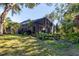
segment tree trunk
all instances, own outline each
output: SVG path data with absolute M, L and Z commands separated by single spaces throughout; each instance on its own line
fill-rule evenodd
M 3 25 L 4 24 L 0 23 L 0 35 L 3 35 Z
M 2 13 L 0 17 L 0 35 L 3 35 L 3 23 L 5 19 L 6 16 L 11 9 L 14 5 L 13 3 L 10 3 L 6 5 L 3 12 Z

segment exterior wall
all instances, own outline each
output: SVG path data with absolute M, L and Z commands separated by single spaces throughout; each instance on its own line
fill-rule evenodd
M 50 33 L 52 28 L 52 26 L 49 20 L 45 19 L 46 20 L 42 20 L 39 25 L 38 23 L 34 25 L 36 26 L 35 27 L 36 31 L 34 32 L 39 32 L 44 31 L 48 33 Z
M 30 34 L 35 33 L 36 33 L 44 31 L 48 33 L 51 33 L 52 27 L 52 23 L 46 18 L 42 18 L 44 19 L 39 19 L 35 22 L 33 22 L 32 26 L 29 27 L 27 23 L 27 25 L 22 25 L 20 29 L 23 31 L 21 32 L 28 32 L 28 30 L 32 33 Z

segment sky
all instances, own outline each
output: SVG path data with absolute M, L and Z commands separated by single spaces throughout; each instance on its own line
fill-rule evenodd
M 16 14 L 12 16 L 10 11 L 8 14 L 7 17 L 10 17 L 12 21 L 20 23 L 21 22 L 29 19 L 33 20 L 41 18 L 48 14 L 49 14 L 56 8 L 53 6 L 48 6 L 45 4 L 39 4 L 39 5 L 33 8 L 34 9 L 24 8 L 26 7 L 22 8 L 22 12 L 21 10 L 20 14 Z M 2 8 L 0 8 L 0 12 L 1 11 L 0 13 L 2 12 Z

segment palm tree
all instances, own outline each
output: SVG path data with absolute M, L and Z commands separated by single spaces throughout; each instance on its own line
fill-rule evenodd
M 24 7 L 32 8 L 36 5 L 38 4 L 32 3 L 23 4 L 21 3 L 22 4 L 12 3 L 4 3 L 6 4 L 2 3 L 0 5 L 1 6 L 3 7 L 3 11 L 0 16 L 0 35 L 3 35 L 3 24 L 7 14 L 8 14 L 11 9 L 13 15 L 14 14 L 15 14 L 20 12 L 22 7 L 20 6 L 26 6 Z

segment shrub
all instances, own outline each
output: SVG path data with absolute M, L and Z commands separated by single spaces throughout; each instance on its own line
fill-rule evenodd
M 38 33 L 37 34 L 37 38 L 44 40 L 51 40 L 55 39 L 56 40 L 60 39 L 60 35 L 58 34 L 51 34 L 40 32 Z
M 68 33 L 65 38 L 66 40 L 72 43 L 79 43 L 79 33 Z
M 75 44 L 74 47 L 78 49 L 79 49 L 79 44 Z
M 62 40 L 73 43 L 79 43 L 79 33 L 73 33 L 75 32 L 71 33 L 67 33 L 64 35 L 60 34 L 62 35 L 58 34 L 50 34 L 46 33 L 41 32 L 37 33 L 37 38 L 43 40 Z
M 37 34 L 37 38 L 41 39 L 42 40 L 46 40 L 50 38 L 46 37 L 49 35 L 46 33 L 40 32 L 38 33 Z

